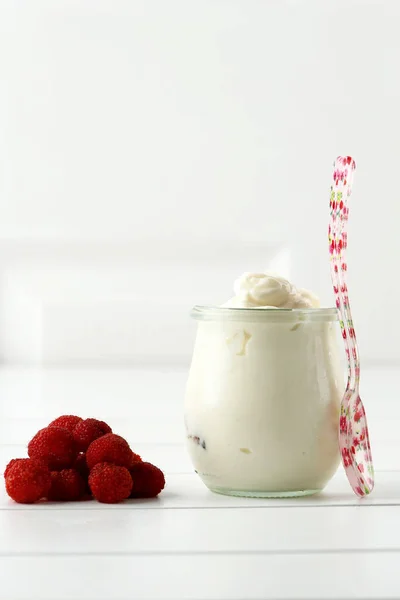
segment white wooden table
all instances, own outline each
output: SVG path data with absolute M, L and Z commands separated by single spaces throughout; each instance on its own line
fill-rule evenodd
M 161 467 L 166 472 L 167 488 L 158 499 L 106 505 L 93 502 L 58 504 L 18 505 L 9 500 L 2 485 L 0 493 L 0 600 L 150 600 L 162 599 L 212 600 L 400 598 L 400 382 L 395 369 L 364 369 L 362 395 L 368 411 L 376 469 L 376 490 L 370 498 L 360 501 L 353 495 L 341 469 L 321 496 L 292 500 L 265 500 L 232 498 L 211 494 L 194 474 L 183 445 L 182 406 L 186 372 L 167 368 L 147 370 L 109 369 L 66 369 L 28 370 L 4 368 L 0 370 L 0 463 L 2 468 L 10 458 L 24 456 L 26 443 L 35 432 L 59 414 L 72 413 L 101 418 L 110 422 L 114 430 L 127 438 L 135 451 Z

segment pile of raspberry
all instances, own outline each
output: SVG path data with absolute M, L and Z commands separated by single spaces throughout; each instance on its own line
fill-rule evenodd
M 113 432 L 108 424 L 93 418 L 84 419 L 73 415 L 64 415 L 57 418 L 34 436 L 28 445 L 28 458 L 11 459 L 4 473 L 6 491 L 13 500 L 19 503 L 32 503 L 44 499 L 52 501 L 76 501 L 94 497 L 97 501 L 105 503 L 117 503 L 130 498 L 154 498 L 164 489 L 165 479 L 161 470 L 150 463 L 143 461 L 139 455 L 134 453 L 125 439 Z

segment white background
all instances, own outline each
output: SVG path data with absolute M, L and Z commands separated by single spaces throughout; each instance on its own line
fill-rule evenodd
M 128 364 L 156 362 L 188 364 L 194 328 L 187 315 L 194 302 L 222 302 L 230 296 L 233 278 L 242 272 L 276 265 L 301 286 L 313 288 L 327 305 L 332 303 L 326 233 L 331 163 L 338 153 L 352 154 L 358 163 L 351 206 L 349 240 L 349 285 L 362 358 L 368 362 L 400 361 L 398 302 L 400 287 L 398 275 L 400 205 L 398 199 L 400 65 L 400 4 L 394 0 L 361 1 L 151 0 L 18 0 L 0 2 L 0 358 L 7 363 L 99 363 Z

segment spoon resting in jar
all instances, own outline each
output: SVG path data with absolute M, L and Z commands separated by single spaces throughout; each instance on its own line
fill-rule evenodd
M 331 259 L 331 277 L 336 300 L 336 304 L 340 317 L 340 325 L 345 347 L 348 365 L 348 375 L 346 389 L 341 402 L 339 429 L 339 443 L 342 460 L 348 480 L 355 493 L 361 497 L 370 494 L 374 486 L 374 474 L 366 416 L 363 404 L 359 394 L 360 370 L 359 354 L 351 312 L 346 280 L 347 266 L 346 260 L 347 238 L 348 203 L 352 190 L 352 181 L 355 168 L 355 162 L 350 156 L 337 158 L 334 165 L 333 180 L 331 187 L 330 203 L 329 248 Z

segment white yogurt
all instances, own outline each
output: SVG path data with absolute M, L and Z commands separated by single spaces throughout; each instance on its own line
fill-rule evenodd
M 195 469 L 206 485 L 214 491 L 243 495 L 268 496 L 300 495 L 322 490 L 339 465 L 338 434 L 339 407 L 343 388 L 343 379 L 335 333 L 336 309 L 318 309 L 318 299 L 309 292 L 297 289 L 284 279 L 266 274 L 245 274 L 235 285 L 236 297 L 223 307 L 195 308 L 194 315 L 199 321 L 196 341 L 186 394 L 185 413 L 188 449 Z
M 229 307 L 252 308 L 289 308 L 293 309 L 308 308 L 315 308 L 320 306 L 319 299 L 310 291 L 303 289 L 298 289 L 286 279 L 272 273 L 265 272 L 261 273 L 245 273 L 235 281 L 234 286 L 235 296 L 222 306 Z

